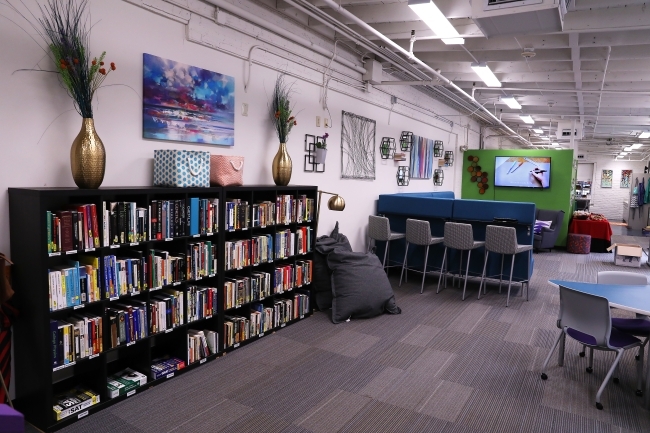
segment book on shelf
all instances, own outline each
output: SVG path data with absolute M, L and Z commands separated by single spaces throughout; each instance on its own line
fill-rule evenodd
M 189 329 L 187 338 L 188 348 L 187 346 L 188 358 L 188 364 L 192 364 L 206 358 L 214 353 L 210 350 L 205 332 L 202 330 Z
M 151 372 L 151 379 L 156 380 L 165 377 L 167 377 L 175 372 L 183 369 L 186 365 L 185 361 L 178 358 L 172 357 L 166 357 L 162 358 L 157 358 L 152 361 Z
M 250 322 L 249 318 L 238 316 L 229 316 L 224 317 L 224 343 L 226 348 L 231 347 L 236 344 L 238 344 L 250 338 Z
M 59 421 L 84 410 L 100 402 L 100 396 L 98 393 L 86 388 L 78 387 L 54 396 L 53 414 L 56 421 Z
M 224 250 L 225 254 L 224 260 L 225 266 L 225 270 L 238 269 L 251 265 L 251 240 L 247 239 L 242 240 L 236 240 L 226 241 Z
M 252 227 L 264 227 L 268 226 L 275 225 L 276 203 L 269 201 L 258 201 L 252 205 Z
M 111 348 L 117 347 L 124 344 L 128 344 L 147 337 L 149 335 L 147 306 L 145 302 L 133 299 L 126 303 L 112 303 L 110 307 L 106 309 L 108 316 L 110 331 L 110 336 Z
M 109 398 L 112 399 L 126 394 L 146 384 L 147 382 L 147 376 L 130 368 L 124 370 L 109 376 L 107 382 L 107 389 Z
M 188 323 L 205 318 L 209 316 L 213 316 L 217 311 L 217 289 L 212 287 L 189 286 L 185 290 L 187 303 L 186 308 L 186 315 Z
M 248 202 L 240 199 L 230 199 L 225 201 L 224 205 L 225 207 L 225 228 L 230 231 L 235 230 L 245 229 L 250 227 L 250 207 Z
M 46 225 L 47 247 L 48 253 L 64 252 L 82 250 L 96 248 L 100 247 L 99 238 L 100 234 L 97 218 L 97 210 L 95 204 L 80 204 L 78 205 L 71 205 L 66 209 L 55 211 L 46 211 Z
M 257 265 L 263 263 L 272 262 L 274 257 L 273 252 L 273 236 L 270 234 L 265 234 L 263 235 L 253 236 L 251 240 L 251 256 L 253 265 Z
M 273 322 L 274 312 L 274 308 L 265 306 L 260 303 L 256 303 L 251 306 L 251 315 L 250 319 L 251 333 L 254 335 L 258 335 L 272 330 L 274 326 Z
M 295 281 L 295 285 L 299 287 L 308 284 L 312 283 L 312 278 L 313 260 L 298 260 L 296 262 Z
M 75 314 L 63 320 L 50 320 L 50 338 L 52 350 L 52 368 L 61 367 L 102 352 L 103 350 L 102 318 L 98 316 L 90 314 Z
M 206 241 L 204 242 L 199 242 L 189 243 L 187 247 L 187 252 L 186 256 L 187 260 L 186 267 L 188 274 L 188 279 L 193 280 L 199 279 L 205 277 L 216 275 L 217 265 L 217 245 L 210 241 Z

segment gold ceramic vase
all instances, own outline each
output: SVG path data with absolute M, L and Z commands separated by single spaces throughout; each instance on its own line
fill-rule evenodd
M 292 162 L 286 148 L 286 143 L 280 143 L 280 147 L 273 160 L 272 169 L 272 173 L 275 184 L 279 186 L 285 186 L 289 184 L 292 172 Z
M 79 188 L 86 189 L 98 189 L 104 179 L 106 158 L 105 149 L 101 140 L 97 135 L 92 118 L 84 118 L 82 124 L 81 130 L 73 142 L 70 153 L 71 169 L 74 181 Z

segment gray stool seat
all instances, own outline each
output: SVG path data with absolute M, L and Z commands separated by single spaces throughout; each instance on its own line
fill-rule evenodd
M 386 242 L 386 246 L 382 266 L 386 269 L 386 263 L 391 239 L 392 240 L 402 239 L 406 237 L 405 233 L 395 232 L 391 231 L 388 218 L 379 216 L 369 215 L 368 236 L 370 240 Z M 371 249 L 371 241 L 368 244 L 368 253 Z
M 471 224 L 446 222 L 444 228 L 444 243 L 445 247 L 441 269 L 441 275 L 438 283 L 438 287 L 436 293 L 440 293 L 440 282 L 446 274 L 445 266 L 447 259 L 447 252 L 448 248 L 459 250 L 461 254 L 460 269 L 459 273 L 462 273 L 462 255 L 463 251 L 468 251 L 467 263 L 463 291 L 462 300 L 465 299 L 466 288 L 471 255 L 471 251 L 485 245 L 485 241 L 475 241 L 473 235 L 473 229 Z
M 426 246 L 426 249 L 421 288 L 421 293 L 423 293 L 423 287 L 426 274 L 426 270 L 428 258 L 429 248 L 432 245 L 444 242 L 444 238 L 440 237 L 433 237 L 431 234 L 429 222 L 415 219 L 407 219 L 406 224 L 406 247 L 399 284 L 401 287 L 402 277 L 406 271 L 406 282 L 408 269 L 407 266 L 407 258 L 409 245 L 413 244 L 421 246 Z
M 503 273 L 503 264 L 504 254 L 512 255 L 511 263 L 511 267 L 506 305 L 508 308 L 514 267 L 514 261 L 516 254 L 528 251 L 530 261 L 530 255 L 533 249 L 533 245 L 526 245 L 518 244 L 516 230 L 514 227 L 506 227 L 491 225 L 486 226 L 485 259 L 484 266 L 481 278 L 481 283 L 479 289 L 478 299 L 480 299 L 481 293 L 486 275 L 486 270 L 489 253 L 501 254 L 502 258 L 501 265 L 501 270 L 499 288 L 499 293 L 501 290 L 501 284 Z M 528 293 L 529 289 L 528 280 L 522 281 L 522 288 L 524 283 L 526 283 L 526 300 L 528 300 Z

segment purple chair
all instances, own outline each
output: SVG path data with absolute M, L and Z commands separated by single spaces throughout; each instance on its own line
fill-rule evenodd
M 23 415 L 12 408 L 5 404 L 0 404 L 0 433 L 24 433 L 25 424 Z
M 616 357 L 596 395 L 596 408 L 602 411 L 603 407 L 600 401 L 603 392 L 609 380 L 616 370 L 625 350 L 631 349 L 642 346 L 641 340 L 629 334 L 619 331 L 613 327 L 610 313 L 609 302 L 606 298 L 581 292 L 560 286 L 560 310 L 558 322 L 561 332 L 543 364 L 541 377 L 543 381 L 548 379 L 545 369 L 556 347 L 560 344 L 558 365 L 563 366 L 564 344 L 567 335 L 593 350 L 612 351 L 617 353 Z M 637 395 L 640 395 L 642 384 L 642 362 L 638 362 L 637 367 Z

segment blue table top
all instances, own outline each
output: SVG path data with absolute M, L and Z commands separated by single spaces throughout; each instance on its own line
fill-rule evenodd
M 622 285 L 600 284 L 558 280 L 549 280 L 549 283 L 558 286 L 562 286 L 585 293 L 591 294 L 607 298 L 611 306 L 641 314 L 650 315 L 650 285 Z

